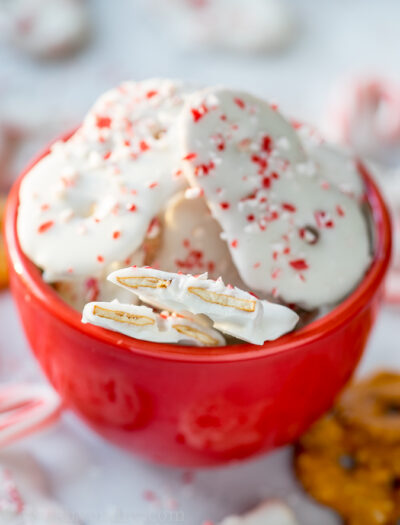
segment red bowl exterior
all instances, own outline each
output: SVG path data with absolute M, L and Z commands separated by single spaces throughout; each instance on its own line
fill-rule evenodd
M 80 322 L 80 315 L 63 302 L 50 287 L 42 281 L 40 272 L 21 252 L 16 233 L 19 187 L 23 174 L 10 193 L 6 213 L 5 228 L 10 266 L 11 287 L 27 338 L 46 375 L 69 407 L 97 432 L 114 443 L 155 462 L 184 466 L 214 465 L 264 452 L 293 441 L 305 431 L 310 424 L 332 405 L 334 398 L 352 374 L 361 356 L 375 319 L 382 294 L 382 285 L 391 254 L 391 236 L 389 214 L 379 191 L 364 168 L 360 166 L 366 183 L 368 199 L 373 212 L 376 252 L 373 264 L 360 286 L 334 311 L 299 331 L 259 347 L 245 344 L 217 349 L 200 349 L 139 341 Z

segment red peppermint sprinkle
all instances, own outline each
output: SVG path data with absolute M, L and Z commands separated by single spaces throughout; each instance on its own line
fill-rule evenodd
M 111 156 L 111 152 L 109 152 L 111 151 L 107 152 L 103 155 L 103 159 L 106 160 L 108 160 Z
M 143 499 L 145 499 L 147 501 L 157 501 L 158 499 L 157 495 L 152 491 L 150 490 L 145 490 L 143 493 Z
M 53 227 L 54 223 L 54 221 L 49 221 L 42 223 L 38 228 L 38 233 L 41 234 L 46 232 L 51 228 Z
M 141 142 L 140 140 L 139 146 L 141 151 L 144 152 L 150 149 L 150 147 L 147 143 L 146 141 L 142 140 Z
M 104 261 L 104 257 L 102 255 L 98 255 L 97 257 L 97 261 L 100 263 L 103 263 Z
M 269 153 L 272 151 L 272 140 L 270 136 L 267 135 L 262 138 L 262 142 L 261 147 L 264 152 Z
M 260 262 L 255 262 L 257 263 L 254 263 L 253 267 L 254 269 L 258 269 L 259 268 L 261 264 Z
M 184 157 L 181 159 L 184 160 L 189 161 L 195 159 L 197 156 L 197 154 L 193 152 L 191 153 L 189 153 Z
M 220 205 L 221 209 L 226 210 L 230 208 L 230 206 L 229 202 L 221 202 Z
M 153 189 L 158 186 L 158 182 L 155 181 L 155 182 L 150 183 L 148 187 L 151 189 Z
M 110 128 L 111 126 L 111 122 L 112 122 L 111 118 L 103 116 L 96 116 L 96 126 L 101 129 L 102 128 Z
M 264 177 L 262 180 L 262 186 L 267 189 L 269 189 L 271 186 L 271 179 L 268 177 Z
M 121 232 L 119 231 L 114 231 L 113 234 L 113 239 L 117 239 L 121 236 Z
M 255 218 L 254 214 L 249 214 L 247 217 L 247 221 L 249 222 L 253 222 L 255 219 Z
M 281 269 L 275 269 L 271 274 L 271 278 L 274 280 L 276 280 L 279 276 L 281 273 Z
M 215 168 L 215 165 L 213 161 L 209 161 L 209 163 L 207 164 L 201 164 L 195 167 L 195 176 L 204 175 L 202 176 L 208 175 L 211 170 Z
M 135 212 L 137 210 L 137 206 L 134 204 L 128 204 L 127 207 L 128 211 L 133 212 Z
M 333 220 L 328 217 L 326 212 L 319 210 L 314 213 L 314 216 L 318 227 L 321 228 L 333 228 L 334 224 Z
M 261 174 L 265 172 L 268 167 L 268 163 L 266 159 L 254 154 L 251 158 L 252 162 L 258 164 L 259 168 L 259 172 L 257 173 Z
M 341 217 L 344 217 L 345 216 L 345 212 L 341 206 L 339 205 L 336 206 L 336 210 L 337 214 Z
M 231 247 L 233 248 L 237 248 L 238 246 L 238 240 L 236 239 L 231 242 Z
M 239 98 L 234 98 L 234 101 L 237 106 L 242 109 L 246 108 L 245 107 L 245 104 L 243 100 Z
M 41 211 L 46 211 L 51 207 L 47 204 L 42 204 L 41 207 Z
M 191 111 L 194 122 L 198 122 L 202 117 L 208 113 L 208 108 L 204 105 L 206 104 L 202 104 L 200 108 L 191 108 Z
M 158 94 L 158 91 L 154 90 L 152 90 L 147 92 L 146 96 L 148 99 L 152 98 Z
M 290 266 L 294 269 L 298 271 L 307 270 L 309 267 L 307 263 L 304 259 L 296 259 L 298 260 L 293 260 L 289 262 Z
M 296 207 L 293 205 L 289 203 L 282 203 L 282 208 L 285 210 L 293 213 L 296 212 Z

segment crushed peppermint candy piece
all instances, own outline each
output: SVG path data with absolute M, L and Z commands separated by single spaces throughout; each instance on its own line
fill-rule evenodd
M 108 279 L 115 284 L 129 290 L 144 302 L 161 309 L 165 309 L 174 312 L 189 312 L 194 315 L 203 314 L 212 320 L 214 328 L 222 332 L 251 343 L 261 345 L 268 340 L 273 340 L 290 331 L 296 326 L 299 318 L 297 314 L 287 307 L 258 299 L 254 295 L 232 286 L 226 286 L 220 277 L 217 281 L 207 279 L 207 273 L 197 276 L 160 271 L 147 267 L 141 268 L 131 267 L 124 269 L 118 270 L 109 275 Z
M 371 261 L 367 222 L 357 199 L 340 190 L 341 180 L 325 188 L 323 181 L 331 179 L 323 165 L 308 159 L 297 130 L 267 103 L 248 94 L 221 88 L 209 88 L 188 98 L 185 110 L 182 115 L 183 141 L 182 157 L 191 152 L 191 158 L 183 163 L 184 172 L 191 186 L 201 189 L 215 219 L 220 223 L 234 262 L 243 280 L 250 289 L 279 298 L 287 304 L 296 304 L 308 310 L 324 305 L 336 303 L 348 294 L 361 280 Z M 202 106 L 208 109 L 200 121 L 193 122 L 189 109 Z M 217 149 L 212 138 L 216 135 L 223 137 L 225 146 L 223 152 Z M 353 186 L 353 192 L 359 196 L 362 188 Z M 221 200 L 220 187 L 224 192 Z M 203 166 L 210 167 L 206 173 Z

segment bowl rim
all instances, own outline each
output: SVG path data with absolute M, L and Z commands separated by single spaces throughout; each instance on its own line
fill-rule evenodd
M 371 207 L 375 254 L 369 269 L 360 283 L 348 297 L 330 312 L 299 330 L 289 333 L 274 341 L 269 341 L 260 346 L 244 343 L 215 348 L 197 347 L 151 342 L 136 339 L 92 325 L 82 323 L 80 314 L 61 299 L 52 287 L 43 281 L 39 270 L 22 251 L 17 237 L 17 218 L 19 203 L 19 188 L 24 177 L 39 161 L 49 153 L 53 144 L 59 140 L 67 141 L 73 134 L 75 129 L 53 141 L 29 163 L 13 185 L 7 201 L 4 222 L 7 253 L 10 265 L 10 272 L 14 272 L 24 283 L 28 293 L 34 296 L 49 313 L 85 336 L 114 348 L 115 352 L 121 355 L 134 354 L 165 360 L 188 362 L 232 362 L 257 359 L 283 352 L 299 350 L 343 325 L 367 305 L 379 289 L 384 278 L 391 258 L 391 222 L 389 212 L 381 193 L 364 164 L 359 159 L 356 164 L 364 180 L 366 189 L 366 198 Z

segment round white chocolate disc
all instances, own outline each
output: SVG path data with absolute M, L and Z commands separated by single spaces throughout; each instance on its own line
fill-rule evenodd
M 306 158 L 298 136 L 288 122 L 265 102 L 250 95 L 221 88 L 216 88 L 197 93 L 188 99 L 182 118 L 183 150 L 185 173 L 191 185 L 202 190 L 214 217 L 218 220 L 225 234 L 233 260 L 244 282 L 252 289 L 271 294 L 289 304 L 293 303 L 308 309 L 335 303 L 348 294 L 361 280 L 370 263 L 370 244 L 366 220 L 357 201 L 344 194 L 332 185 L 326 183 L 315 162 Z
M 234 265 L 226 242 L 221 239 L 221 228 L 218 222 L 213 218 L 203 197 L 197 192 L 194 196 L 191 189 L 184 193 L 180 193 L 173 197 L 169 203 L 164 216 L 162 240 L 160 249 L 151 265 L 165 271 L 198 274 L 208 272 L 210 279 L 216 279 L 221 276 L 225 282 L 237 286 L 242 286 L 243 284 Z
M 69 141 L 56 143 L 49 154 L 26 175 L 21 185 L 18 221 L 18 234 L 22 249 L 44 272 L 44 279 L 50 282 L 63 280 L 67 277 L 97 275 L 110 264 L 123 261 L 139 248 L 154 218 L 161 212 L 169 198 L 185 184 L 180 169 L 180 158 L 177 146 L 177 118 L 181 110 L 185 96 L 185 90 L 182 84 L 167 80 L 150 80 L 125 83 L 102 96 L 86 117 L 82 126 Z

